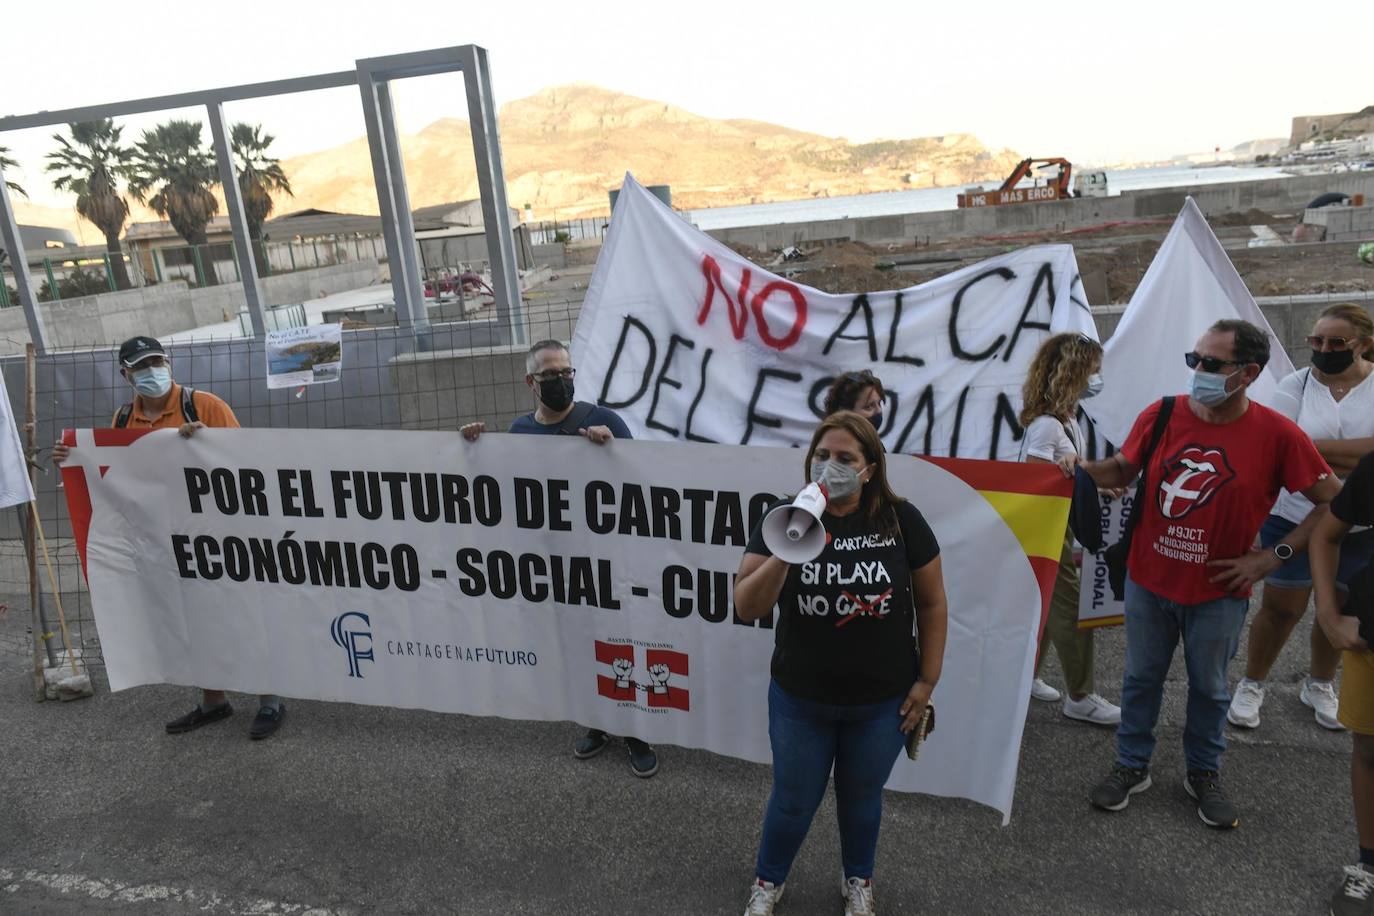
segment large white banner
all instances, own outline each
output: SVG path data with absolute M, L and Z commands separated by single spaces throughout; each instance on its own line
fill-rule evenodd
M 1131 299 L 1116 330 L 1105 345 L 1103 370 L 1104 392 L 1082 404 L 1101 434 L 1114 444 L 1123 444 L 1139 412 L 1161 397 L 1187 393 L 1192 373 L 1183 359 L 1210 325 L 1221 319 L 1243 319 L 1268 332 L 1271 349 L 1269 363 L 1247 394 L 1258 402 L 1270 406 L 1280 380 L 1295 370 L 1282 342 L 1274 332 L 1194 201 L 1189 197 Z M 1121 623 L 1124 605 L 1115 599 L 1108 584 L 1106 562 L 1100 555 L 1085 553 L 1080 601 L 1080 626 Z M 1109 504 L 1103 514 L 1104 542 L 1109 545 L 1119 541 L 1134 493 L 1133 488 L 1126 496 Z
M 79 430 L 64 477 L 112 689 L 161 682 L 521 719 L 568 720 L 653 742 L 703 748 L 752 761 L 769 761 L 766 706 L 773 621 L 744 625 L 733 616 L 731 589 L 748 531 L 776 494 L 802 486 L 802 456 L 797 450 L 619 441 L 600 447 L 580 439 L 487 435 L 474 444 L 445 432 L 206 430 L 185 441 L 171 431 Z M 1038 499 L 1028 481 L 1056 479 L 1043 468 L 895 457 L 890 467 L 891 482 L 923 511 L 940 541 L 950 609 L 949 643 L 935 699 L 940 724 L 916 763 L 900 758 L 889 787 L 979 800 L 1009 816 L 1040 613 L 1041 589 L 1020 542 L 1058 542 L 1067 502 L 1061 493 Z M 1015 534 L 1003 519 L 1011 510 L 1030 523 Z
M 890 452 L 1016 460 L 1020 430 L 1016 422 L 1026 370 L 1040 342 L 1049 334 L 1071 330 L 1097 338 L 1071 245 L 1035 246 L 1003 255 L 907 289 L 850 295 L 830 295 L 767 272 L 684 221 L 627 175 L 577 325 L 572 346 L 580 396 L 617 409 L 637 438 L 790 446 L 810 437 L 831 379 L 844 372 L 871 368 L 889 390 L 882 435 Z

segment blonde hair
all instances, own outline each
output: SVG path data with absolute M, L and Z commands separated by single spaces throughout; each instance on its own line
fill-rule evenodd
M 1340 303 L 1328 307 L 1319 314 L 1318 319 L 1333 318 L 1345 321 L 1355 329 L 1360 339 L 1367 340 L 1374 337 L 1374 321 L 1366 309 L 1354 303 Z M 1374 347 L 1364 353 L 1364 359 L 1374 362 Z
M 1018 419 L 1023 428 L 1038 416 L 1069 417 L 1073 415 L 1095 365 L 1101 360 L 1103 350 L 1099 343 L 1080 333 L 1061 333 L 1043 340 L 1033 359 L 1023 386 L 1023 406 Z

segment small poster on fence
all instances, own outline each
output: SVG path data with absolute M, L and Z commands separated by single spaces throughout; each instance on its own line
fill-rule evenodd
M 267 368 L 267 385 L 269 389 L 292 387 L 338 381 L 341 376 L 342 361 L 341 324 L 333 323 L 269 331 L 266 340 Z

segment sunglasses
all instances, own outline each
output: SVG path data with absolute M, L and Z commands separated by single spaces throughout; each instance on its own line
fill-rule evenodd
M 1357 337 L 1342 337 L 1311 335 L 1306 337 L 1306 341 L 1311 349 L 1320 351 L 1325 348 L 1334 351 L 1342 351 L 1348 349 L 1353 343 L 1357 343 L 1361 339 Z
M 1198 354 L 1194 351 L 1185 353 L 1184 357 L 1188 368 L 1193 369 L 1201 367 L 1204 372 L 1211 373 L 1218 373 L 1225 365 L 1244 365 L 1238 360 L 1223 360 Z

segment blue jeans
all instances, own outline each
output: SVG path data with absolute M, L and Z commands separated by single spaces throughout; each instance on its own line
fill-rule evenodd
M 1154 730 L 1161 704 L 1164 685 L 1178 641 L 1182 636 L 1188 677 L 1188 702 L 1183 742 L 1188 770 L 1218 771 L 1226 744 L 1224 734 L 1225 718 L 1231 699 L 1227 678 L 1227 666 L 1236 653 L 1249 599 L 1226 597 L 1194 605 L 1182 605 L 1155 594 L 1127 578 L 1125 599 L 1126 662 L 1122 693 L 1122 718 L 1117 732 L 1118 762 L 1135 769 L 1147 767 L 1156 743 Z
M 766 809 L 757 863 L 757 877 L 778 884 L 784 883 L 825 792 L 833 764 L 844 877 L 872 878 L 881 815 L 882 789 L 905 742 L 898 711 L 906 695 L 878 703 L 861 705 L 830 705 L 797 698 L 772 681 L 769 690 L 769 732 L 773 758 L 773 787 Z

